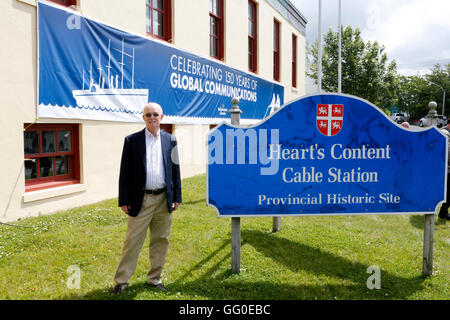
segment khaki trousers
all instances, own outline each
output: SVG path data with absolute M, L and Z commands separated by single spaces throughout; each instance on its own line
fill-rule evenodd
M 169 236 L 172 219 L 172 215 L 168 212 L 166 194 L 164 191 L 163 193 L 158 195 L 144 194 L 142 209 L 136 217 L 129 216 L 126 237 L 124 243 L 120 262 L 114 278 L 117 283 L 127 283 L 128 280 L 135 271 L 139 255 L 147 234 L 147 229 L 150 229 L 150 234 L 149 255 L 151 267 L 147 277 L 147 282 L 154 285 L 161 283 L 161 274 L 165 261 L 169 245 Z

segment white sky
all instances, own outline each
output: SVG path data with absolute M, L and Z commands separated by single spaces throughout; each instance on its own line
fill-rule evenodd
M 450 63 L 450 0 L 341 0 L 342 13 L 341 20 L 344 27 L 349 26 L 358 27 L 361 31 L 364 42 L 377 40 L 380 44 L 384 45 L 389 61 L 395 59 L 397 63 L 397 69 L 401 74 L 408 75 L 424 74 L 437 63 L 444 64 Z M 316 41 L 318 33 L 318 0 L 290 0 L 306 18 L 308 22 L 306 28 L 306 38 L 309 43 Z M 338 18 L 338 0 L 322 0 L 322 36 L 331 28 L 337 32 Z

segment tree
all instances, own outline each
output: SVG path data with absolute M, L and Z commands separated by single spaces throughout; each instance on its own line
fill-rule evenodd
M 438 63 L 430 71 L 432 72 L 422 76 L 418 75 L 405 77 L 406 76 L 399 76 L 398 105 L 401 110 L 407 110 L 410 114 L 412 119 L 419 119 L 427 114 L 429 110 L 428 103 L 433 100 L 437 102 L 438 106 L 437 110 L 439 114 L 442 114 L 442 109 L 443 91 L 440 87 L 446 90 L 445 114 L 450 115 L 450 100 L 449 96 L 450 90 L 450 64 L 449 64 L 443 68 Z
M 384 46 L 380 45 L 377 41 L 364 43 L 358 28 L 353 29 L 349 26 L 342 30 L 342 49 L 341 53 L 342 59 L 342 93 L 358 96 L 363 98 L 382 108 L 389 108 L 397 102 L 398 90 L 398 81 L 395 60 L 388 64 L 388 60 Z M 322 57 L 322 88 L 324 91 L 337 92 L 338 84 L 338 32 L 334 32 L 330 29 L 324 38 L 323 52 Z M 316 41 L 309 50 L 310 71 L 306 73 L 318 83 L 317 71 L 318 51 L 318 44 Z
M 424 76 L 425 80 L 429 83 L 430 87 L 429 87 L 431 99 L 437 102 L 438 106 L 437 111 L 442 115 L 443 89 L 446 91 L 445 102 L 445 114 L 448 115 L 450 114 L 450 78 L 450 64 L 448 64 L 444 67 L 442 67 L 437 63 L 431 70 L 431 74 L 427 74 Z
M 401 110 L 406 111 L 410 114 L 410 120 L 417 120 L 425 116 L 428 112 L 428 104 L 431 100 L 430 99 L 430 94 L 429 87 L 426 80 L 421 76 L 418 75 L 414 76 L 398 76 L 399 85 L 398 96 L 398 101 L 397 105 Z

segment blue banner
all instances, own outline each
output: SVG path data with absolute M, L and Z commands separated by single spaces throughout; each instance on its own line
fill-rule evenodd
M 140 122 L 143 108 L 147 102 L 158 102 L 163 108 L 166 122 L 179 123 L 208 123 L 221 121 L 229 118 L 227 111 L 231 105 L 231 98 L 238 97 L 243 111 L 242 118 L 250 122 L 263 118 L 271 113 L 284 103 L 284 87 L 278 84 L 227 66 L 220 62 L 198 56 L 176 48 L 174 46 L 123 31 L 85 17 L 74 11 L 61 9 L 47 2 L 38 2 L 38 117 L 65 118 Z
M 306 97 L 288 104 L 263 122 L 252 128 L 238 128 L 224 124 L 210 132 L 208 138 L 207 203 L 216 208 L 220 216 L 271 216 L 294 215 L 355 214 L 433 213 L 440 202 L 446 198 L 447 160 L 447 138 L 434 127 L 426 129 L 405 129 L 393 122 L 377 107 L 357 97 L 334 94 L 324 94 Z

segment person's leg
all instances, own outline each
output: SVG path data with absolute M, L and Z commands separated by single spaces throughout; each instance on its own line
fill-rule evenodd
M 117 284 L 126 283 L 129 281 L 128 280 L 135 271 L 139 255 L 147 234 L 147 229 L 150 223 L 152 216 L 152 212 L 151 201 L 149 204 L 149 196 L 145 194 L 142 209 L 136 217 L 128 216 L 128 224 L 126 236 L 124 243 L 120 262 L 114 278 Z
M 153 285 L 157 285 L 161 283 L 161 275 L 163 267 L 164 266 L 169 246 L 169 237 L 172 218 L 172 214 L 168 212 L 166 195 L 164 193 L 160 195 L 154 196 L 157 203 L 150 225 L 150 240 L 149 253 L 151 268 L 147 276 L 147 283 Z

